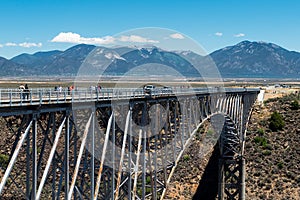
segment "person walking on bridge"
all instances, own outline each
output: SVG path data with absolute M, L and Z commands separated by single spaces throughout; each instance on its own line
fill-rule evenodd
M 25 99 L 25 96 L 28 101 L 29 97 L 29 88 L 27 84 L 25 84 L 24 93 L 24 98 L 22 99 Z
M 24 94 L 25 87 L 22 83 L 19 87 L 20 93 L 20 99 L 25 99 L 25 92 Z

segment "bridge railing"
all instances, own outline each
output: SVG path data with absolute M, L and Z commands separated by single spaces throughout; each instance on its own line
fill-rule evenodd
M 112 99 L 118 100 L 122 99 L 135 98 L 142 98 L 150 96 L 155 97 L 163 96 L 192 94 L 221 92 L 219 88 L 192 88 L 175 87 L 166 89 L 164 88 L 157 88 L 149 94 L 144 92 L 143 88 L 104 88 L 100 90 L 93 89 L 87 88 L 78 88 L 71 90 L 61 90 L 61 91 L 48 88 L 32 88 L 27 92 L 17 89 L 0 89 L 0 106 L 14 106 L 31 105 L 50 104 L 72 102 L 79 102 L 98 101 Z M 245 91 L 244 88 L 237 89 L 237 88 L 231 89 L 226 89 L 226 92 L 230 91 L 239 92 Z
M 110 99 L 114 99 L 135 98 L 139 98 L 144 97 L 143 89 L 118 88 L 118 89 L 109 88 L 105 88 L 100 90 L 97 90 L 85 88 L 71 90 L 62 90 L 60 91 L 48 88 L 34 88 L 27 91 L 16 89 L 0 89 L 0 106 L 7 106 L 30 105 L 42 104 L 53 103 L 78 102 L 87 101 L 97 101 Z

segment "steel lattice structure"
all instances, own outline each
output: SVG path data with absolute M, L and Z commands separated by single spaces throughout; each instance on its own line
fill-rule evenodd
M 40 100 L 37 104 L 22 105 L 0 106 L 0 114 L 7 125 L 7 129 L 11 132 L 7 146 L 9 159 L 7 163 L 1 163 L 2 173 L 0 188 L 1 197 L 12 197 L 22 199 L 163 199 L 167 186 L 181 156 L 200 126 L 207 120 L 215 122 L 216 129 L 220 129 L 220 136 L 218 144 L 220 145 L 219 180 L 219 199 L 245 199 L 245 168 L 244 151 L 246 128 L 251 113 L 251 109 L 260 90 L 235 89 L 224 92 L 202 92 L 160 95 L 150 97 L 140 96 L 136 98 L 131 97 L 119 99 L 110 98 L 96 99 L 85 101 L 64 101 L 51 103 Z

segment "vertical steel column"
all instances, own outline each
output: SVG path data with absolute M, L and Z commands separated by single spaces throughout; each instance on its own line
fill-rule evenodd
M 178 109 L 177 103 L 175 100 L 174 105 L 174 135 L 175 135 L 174 139 L 175 153 L 177 159 L 178 153 L 176 153 L 181 151 L 178 149 L 181 149 L 177 147 L 180 146 L 177 144 L 180 144 L 180 139 L 178 135 L 177 124 L 177 119 L 179 116 L 177 115 Z
M 113 120 L 113 116 L 114 114 L 113 111 L 109 119 L 106 130 L 105 139 L 103 146 L 102 154 L 99 168 L 98 173 L 97 179 L 96 182 L 96 186 L 94 194 L 94 200 L 97 200 L 99 190 L 101 181 L 101 177 L 103 169 L 103 167 L 105 159 L 107 146 L 109 138 L 109 135 L 112 123 L 114 123 Z
M 185 118 L 185 100 L 184 100 L 182 105 L 181 106 L 181 115 L 180 126 L 181 134 L 180 132 L 181 138 L 181 150 L 183 150 L 185 145 L 185 124 L 184 126 Z
M 132 163 L 132 134 L 133 136 L 132 131 L 132 109 L 133 105 L 130 105 L 129 112 L 130 112 L 129 127 L 129 142 L 128 146 L 129 150 L 128 152 L 129 156 L 128 165 L 128 172 L 129 170 L 128 174 L 129 178 L 128 183 L 128 199 L 130 200 L 132 199 L 131 195 L 132 185 L 132 176 L 131 172 L 132 168 L 131 169 Z
M 77 134 L 76 124 L 74 128 L 75 129 L 73 134 L 74 134 L 73 140 L 74 146 L 74 150 L 73 148 L 74 154 L 74 159 L 73 166 L 76 166 L 78 154 L 77 156 L 77 143 L 79 139 L 78 132 Z M 77 190 L 74 190 L 74 199 L 77 199 Z M 74 118 L 73 119 L 74 121 Z
M 245 159 L 243 158 L 241 158 L 239 166 L 240 168 L 240 194 L 239 199 L 241 200 L 245 200 L 245 177 L 246 173 L 245 166 Z
M 186 118 L 187 122 L 186 122 L 188 127 L 187 128 L 187 132 L 188 130 L 187 135 L 187 139 L 185 140 L 188 140 L 188 137 L 189 139 L 192 131 L 191 128 L 192 124 L 191 119 L 192 121 L 191 112 L 191 99 L 188 99 L 187 102 L 186 109 L 185 107 L 187 117 L 186 115 Z
M 143 134 L 142 138 L 143 137 L 142 151 L 144 155 L 142 158 L 142 199 L 145 199 L 145 195 L 146 191 L 145 186 L 146 188 L 146 162 L 147 162 L 145 157 L 146 155 L 146 142 L 147 140 L 145 126 L 146 128 L 146 123 L 147 105 L 147 101 L 143 103 L 142 118 L 142 122 L 143 126 L 142 128 Z
M 92 124 L 91 141 L 91 198 L 92 200 L 94 196 L 95 184 L 94 176 L 95 164 L 95 118 L 96 120 L 95 115 L 95 110 L 93 107 L 92 114 Z
M 70 134 L 70 111 L 67 111 L 66 113 L 65 132 L 65 160 L 64 158 L 65 164 L 65 170 L 64 174 L 65 178 L 65 199 L 68 199 L 69 185 L 69 152 Z
M 169 130 L 167 131 L 170 131 L 170 134 L 176 134 L 172 132 L 172 125 L 171 116 L 170 105 L 173 105 L 171 104 L 170 103 L 168 99 L 167 102 L 167 112 L 168 126 Z M 174 137 L 170 143 L 172 143 L 171 146 L 171 147 L 173 154 L 172 162 L 175 162 L 176 160 L 176 154 L 175 139 L 176 136 L 174 136 Z
M 218 183 L 219 181 L 218 186 L 218 200 L 223 200 L 224 198 L 224 161 L 221 157 L 219 160 L 218 166 L 219 164 L 219 179 Z
M 112 186 L 111 195 L 111 199 L 114 200 L 115 183 L 115 149 L 116 145 L 115 141 L 116 135 L 116 126 L 115 115 L 113 115 L 112 133 L 112 144 L 113 142 L 112 149 L 112 175 L 111 179 L 112 177 Z
M 30 173 L 31 175 L 30 168 L 30 134 L 27 134 L 26 139 L 26 199 L 30 199 Z
M 118 174 L 116 188 L 115 199 L 118 199 L 120 187 L 121 178 L 122 172 L 122 168 L 124 159 L 126 143 L 127 140 L 128 130 L 130 122 L 129 122 L 131 115 L 131 111 L 128 111 L 128 113 L 126 119 L 124 134 L 123 139 L 121 153 L 119 166 L 118 170 Z
M 157 160 L 158 162 L 157 156 L 158 158 L 157 154 L 158 148 L 157 143 L 158 145 L 158 138 L 159 140 L 158 136 L 159 132 L 158 131 L 158 117 L 157 108 L 156 106 L 155 115 L 155 122 L 152 128 L 152 130 L 155 135 L 155 143 L 154 160 L 154 169 L 155 173 L 154 174 L 154 178 L 155 182 L 154 183 L 154 187 L 153 198 L 157 199 L 157 189 L 158 191 L 157 181 L 158 177 L 157 176 Z
M 167 173 L 167 145 L 163 145 L 165 141 L 163 139 L 163 135 L 161 131 L 162 130 L 157 130 L 159 131 L 160 141 L 161 158 L 163 167 L 163 185 L 165 189 L 167 186 L 167 178 L 168 180 Z M 158 109 L 159 107 L 159 126 L 157 127 L 161 127 L 162 124 L 163 126 L 163 120 L 161 116 L 162 112 L 162 111 L 159 106 Z M 166 125 L 164 125 L 164 130 L 166 130 Z M 167 132 L 164 132 L 164 136 L 166 133 Z M 165 135 L 165 139 L 166 141 L 166 137 Z
M 136 198 L 136 190 L 137 186 L 138 172 L 140 154 L 141 150 L 142 134 L 142 129 L 139 130 L 138 146 L 137 151 L 136 162 L 134 168 L 134 180 L 132 194 L 133 195 L 132 199 L 135 200 Z
M 38 174 L 37 171 L 37 114 L 33 114 L 33 118 L 32 135 L 32 186 L 31 199 L 35 200 L 36 199 L 37 183 Z
M 56 175 L 57 161 L 55 157 L 56 156 L 54 153 L 54 159 L 52 163 L 52 171 L 53 169 L 52 174 L 53 179 L 52 182 L 52 200 L 55 200 L 56 198 Z M 53 124 L 52 133 L 53 136 L 52 143 L 54 143 L 56 130 L 55 121 L 56 119 L 55 112 L 52 116 L 51 114 L 52 121 L 54 125 Z

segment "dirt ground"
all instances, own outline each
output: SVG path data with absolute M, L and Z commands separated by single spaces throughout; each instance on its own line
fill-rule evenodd
M 265 91 L 264 100 L 268 100 L 266 99 L 281 97 L 292 93 L 296 94 L 299 93 L 300 89 L 300 88 L 296 87 L 294 88 L 265 88 Z

